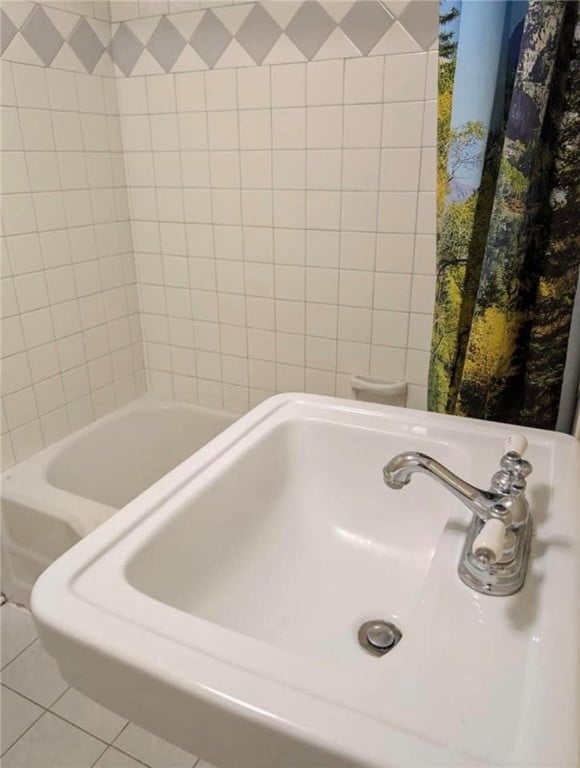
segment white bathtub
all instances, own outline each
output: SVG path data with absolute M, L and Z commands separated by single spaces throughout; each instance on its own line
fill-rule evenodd
M 1 477 L 2 527 L 2 590 L 10 599 L 27 605 L 33 584 L 42 571 L 61 554 L 161 477 L 232 423 L 236 418 L 229 414 L 192 405 L 155 400 L 147 397 L 133 402 L 60 441 L 7 471 Z

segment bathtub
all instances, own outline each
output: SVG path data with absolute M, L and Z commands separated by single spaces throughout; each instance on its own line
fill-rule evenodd
M 13 601 L 28 605 L 33 584 L 42 571 L 64 552 L 169 471 L 236 420 L 231 414 L 187 404 L 161 401 L 145 397 L 130 403 L 49 447 L 1 475 L 2 557 L 1 576 L 3 593 Z

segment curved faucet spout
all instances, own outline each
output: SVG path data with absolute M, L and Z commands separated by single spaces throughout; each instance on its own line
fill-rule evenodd
M 411 475 L 417 472 L 428 475 L 436 480 L 459 499 L 475 514 L 483 520 L 488 519 L 490 510 L 496 505 L 504 502 L 506 498 L 503 494 L 482 490 L 468 483 L 452 472 L 439 462 L 427 455 L 419 452 L 407 452 L 395 456 L 383 469 L 384 482 L 392 489 L 401 489 L 410 482 Z

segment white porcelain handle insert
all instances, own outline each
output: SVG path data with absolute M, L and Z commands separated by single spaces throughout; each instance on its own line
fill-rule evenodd
M 497 519 L 493 518 L 485 523 L 480 532 L 475 539 L 472 546 L 472 553 L 477 558 L 483 558 L 491 563 L 495 563 L 501 559 L 504 549 L 505 544 L 506 528 L 503 522 Z
M 505 444 L 505 452 L 507 453 L 513 451 L 517 453 L 521 456 L 523 456 L 528 446 L 528 442 L 524 435 L 515 433 L 507 437 Z

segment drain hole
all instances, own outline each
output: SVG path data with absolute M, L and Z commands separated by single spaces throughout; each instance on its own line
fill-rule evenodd
M 376 656 L 383 656 L 395 647 L 402 637 L 402 633 L 393 623 L 382 620 L 371 620 L 362 624 L 358 632 L 358 636 L 359 644 L 368 652 Z

